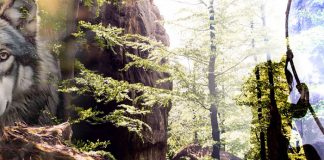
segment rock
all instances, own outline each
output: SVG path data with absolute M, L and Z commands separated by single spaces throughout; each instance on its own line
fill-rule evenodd
M 14 126 L 5 127 L 4 132 L 4 136 L 0 143 L 0 160 L 26 159 L 30 159 L 63 160 L 100 160 L 105 159 L 98 155 L 86 153 L 83 153 L 74 148 L 67 145 L 67 143 L 70 143 L 72 132 L 71 127 L 69 123 L 65 123 L 58 125 L 54 126 L 40 127 L 30 127 L 20 123 Z
M 99 140 L 109 140 L 111 143 L 108 150 L 119 160 L 126 160 L 130 159 L 135 160 L 139 159 L 158 160 L 162 160 L 166 159 L 167 143 L 167 119 L 169 107 L 154 106 L 150 114 L 141 117 L 140 119 L 148 124 L 152 128 L 152 132 L 148 130 L 143 130 L 143 140 L 133 133 L 129 133 L 126 128 L 117 128 L 111 124 L 104 124 L 92 125 L 85 122 L 73 126 L 74 133 L 73 138 L 80 139 Z M 125 33 L 140 34 L 152 38 L 169 46 L 169 38 L 160 22 L 162 18 L 152 0 L 129 0 L 117 5 L 107 4 L 102 7 L 98 18 L 92 14 L 83 14 L 82 20 L 94 23 L 101 23 L 104 25 L 110 25 L 119 27 L 125 29 Z M 149 71 L 139 68 L 131 68 L 127 71 L 120 71 L 131 59 L 125 56 L 126 51 L 144 58 L 148 56 L 149 53 L 132 49 L 116 48 L 117 54 L 108 49 L 100 49 L 93 40 L 93 33 L 87 33 L 88 44 L 77 56 L 82 63 L 89 69 L 94 70 L 99 73 L 113 78 L 119 80 L 124 80 L 133 83 L 142 83 L 147 86 L 157 87 L 167 89 L 172 89 L 172 83 L 157 84 L 156 80 L 170 76 L 168 74 Z M 113 111 L 118 104 L 114 102 L 106 104 L 99 104 L 90 97 L 82 97 L 75 98 L 74 105 L 83 107 L 96 106 L 98 109 L 108 114 Z M 81 6 L 81 12 L 96 13 L 93 11 L 82 11 L 89 9 Z
M 203 147 L 199 144 L 190 144 L 178 152 L 171 160 L 179 160 L 182 158 L 187 157 L 191 159 L 189 160 L 193 160 L 204 159 L 204 157 L 209 156 L 210 156 L 212 152 L 212 148 L 210 147 Z M 237 157 L 234 155 L 225 151 L 221 150 L 220 153 L 220 159 L 223 160 L 242 160 L 238 157 Z
M 169 38 L 165 31 L 165 30 L 161 24 L 161 22 L 163 19 L 160 14 L 158 8 L 154 5 L 152 1 L 148 0 L 140 0 L 136 1 L 134 0 L 129 3 L 128 3 L 124 9 L 127 18 L 126 19 L 124 26 L 127 33 L 129 33 L 140 34 L 162 42 L 167 45 L 169 45 Z

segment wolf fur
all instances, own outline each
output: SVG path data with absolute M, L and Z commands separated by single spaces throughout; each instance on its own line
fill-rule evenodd
M 0 126 L 12 125 L 16 122 L 24 122 L 28 124 L 39 124 L 50 123 L 51 116 L 55 115 L 56 113 L 58 101 L 57 88 L 57 84 L 59 73 L 56 61 L 50 52 L 46 48 L 45 44 L 40 44 L 38 40 L 37 6 L 35 0 L 0 0 L 0 87 Z

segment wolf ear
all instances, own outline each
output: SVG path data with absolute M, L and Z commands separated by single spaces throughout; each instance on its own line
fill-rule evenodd
M 6 20 L 10 25 L 14 27 L 21 32 L 22 35 L 30 42 L 34 44 L 35 44 L 36 40 L 37 32 L 37 6 L 35 2 L 35 0 L 0 0 L 0 18 Z

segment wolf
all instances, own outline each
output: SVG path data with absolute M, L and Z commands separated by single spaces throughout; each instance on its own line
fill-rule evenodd
M 28 124 L 43 124 L 50 123 L 52 116 L 56 114 L 57 107 L 59 100 L 57 90 L 57 82 L 59 78 L 59 72 L 57 62 L 52 54 L 47 50 L 46 44 L 39 43 L 37 7 L 35 0 L 0 0 L 0 86 L 0 128 L 9 125 L 13 125 L 17 122 L 22 122 Z

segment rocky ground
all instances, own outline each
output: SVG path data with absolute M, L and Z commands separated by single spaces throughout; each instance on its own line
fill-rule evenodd
M 17 124 L 14 126 L 9 127 L 5 127 L 4 131 L 4 135 L 0 143 L 0 160 L 19 160 L 23 159 L 40 160 L 46 159 L 47 160 L 74 160 L 72 159 L 81 160 L 100 160 L 105 159 L 98 155 L 89 153 L 85 153 L 81 152 L 67 144 L 71 143 L 71 138 L 72 132 L 71 127 L 69 123 L 64 123 L 59 125 L 47 127 L 29 127 L 23 124 Z

